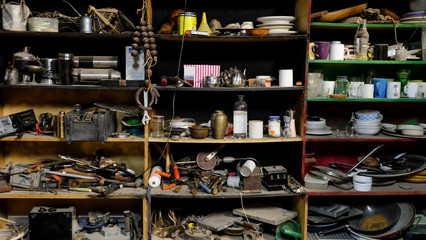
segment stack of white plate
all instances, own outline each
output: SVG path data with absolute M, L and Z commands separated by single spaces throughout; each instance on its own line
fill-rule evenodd
M 332 134 L 332 132 L 329 127 L 326 126 L 326 120 L 323 118 L 318 119 L 320 120 L 307 120 L 306 125 L 306 134 L 313 135 L 327 135 Z
M 293 31 L 289 30 L 292 29 L 294 25 L 294 24 L 290 22 L 294 22 L 296 18 L 293 16 L 262 16 L 264 17 L 259 17 L 258 16 L 257 21 L 263 23 L 255 26 L 262 29 L 269 29 L 268 35 L 285 35 L 297 33 L 297 31 Z
M 381 129 L 381 122 L 383 118 L 383 116 L 379 111 L 373 110 L 363 110 L 355 112 L 355 120 L 357 124 L 359 132 L 359 134 L 364 135 L 374 135 L 379 133 Z

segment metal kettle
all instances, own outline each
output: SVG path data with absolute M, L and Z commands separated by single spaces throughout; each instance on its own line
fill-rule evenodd
M 232 68 L 227 69 L 222 72 L 222 77 L 224 82 L 227 87 L 244 87 L 246 83 L 246 79 L 245 75 L 246 69 L 243 70 L 243 71 L 239 69 L 236 67 Z

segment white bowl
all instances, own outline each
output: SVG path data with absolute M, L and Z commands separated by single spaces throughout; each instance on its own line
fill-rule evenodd
M 381 129 L 381 127 L 379 126 L 375 126 L 365 127 L 359 126 L 358 129 L 359 134 L 364 135 L 375 135 L 379 133 Z
M 383 115 L 380 114 L 379 118 L 378 119 L 368 120 L 355 119 L 356 122 L 359 123 L 374 123 L 381 122 L 383 119 Z
M 372 186 L 372 182 L 368 183 L 364 183 L 354 182 L 353 183 L 354 190 L 359 191 L 366 192 L 371 191 Z
M 398 125 L 387 123 L 383 123 L 382 122 L 381 127 L 389 131 L 395 131 L 397 126 Z
M 362 110 L 355 112 L 355 114 L 356 118 L 362 120 L 371 120 L 378 119 L 380 116 L 380 112 L 376 110 Z
M 359 183 L 367 183 L 371 184 L 372 182 L 372 177 L 366 176 L 362 176 L 357 174 L 353 176 L 353 181 Z

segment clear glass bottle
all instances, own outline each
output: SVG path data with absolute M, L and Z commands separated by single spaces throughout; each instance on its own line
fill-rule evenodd
M 293 135 L 290 127 L 291 117 L 289 116 L 284 116 L 283 119 L 284 117 L 284 122 L 283 137 L 292 137 L 292 135 Z
M 338 76 L 336 80 L 335 85 L 334 94 L 339 94 L 348 96 L 349 83 L 348 78 L 347 76 Z
M 269 116 L 268 125 L 268 136 L 271 137 L 280 137 L 281 135 L 281 128 L 280 117 L 278 116 Z
M 367 56 L 368 50 L 369 34 L 367 30 L 367 21 L 366 19 L 362 19 L 362 23 L 360 24 L 358 29 L 355 35 L 354 42 L 354 46 L 355 60 L 362 60 L 360 61 L 368 60 L 368 54 Z
M 247 136 L 247 127 L 248 111 L 247 113 L 248 108 L 246 103 L 244 100 L 244 95 L 238 95 L 239 100 L 234 103 L 233 110 L 233 136 L 237 139 L 245 139 Z
M 163 137 L 164 133 L 164 116 L 159 115 L 155 115 L 154 117 L 153 115 L 153 126 L 151 136 L 155 138 L 159 138 Z

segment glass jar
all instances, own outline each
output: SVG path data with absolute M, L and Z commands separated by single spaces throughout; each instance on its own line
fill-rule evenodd
M 154 115 L 153 118 L 152 123 L 153 121 L 153 126 L 151 136 L 155 138 L 159 138 L 163 137 L 164 133 L 164 116 L 160 115 Z
M 270 116 L 268 122 L 268 136 L 271 137 L 280 137 L 281 133 L 280 118 L 279 116 Z
M 246 103 L 244 100 L 244 95 L 238 95 L 239 100 L 234 103 L 233 112 L 233 136 L 237 139 L 245 139 L 247 136 L 247 123 L 248 114 L 247 110 L 248 108 Z
M 348 77 L 346 76 L 338 76 L 336 80 L 335 85 L 334 94 L 337 94 L 344 95 L 348 96 L 348 92 L 349 84 Z

